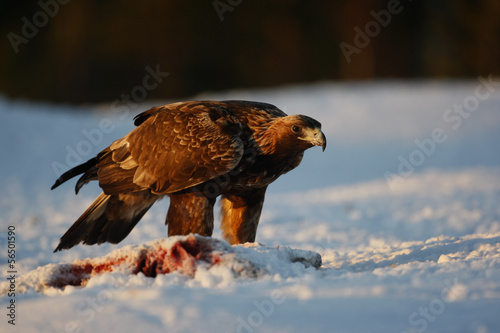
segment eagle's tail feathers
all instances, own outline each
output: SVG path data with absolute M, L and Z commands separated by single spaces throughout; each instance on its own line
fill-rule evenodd
M 101 193 L 90 206 L 60 239 L 60 242 L 54 252 L 71 248 L 81 242 L 88 245 L 99 244 L 106 242 L 116 244 L 123 240 L 131 231 L 158 198 L 150 195 L 146 196 L 134 194 L 126 195 L 109 195 Z

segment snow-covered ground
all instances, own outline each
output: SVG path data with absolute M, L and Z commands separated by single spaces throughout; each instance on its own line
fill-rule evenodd
M 92 276 L 83 287 L 37 288 L 52 270 L 80 259 L 102 257 L 125 246 L 124 252 L 167 236 L 164 221 L 168 200 L 157 203 L 120 245 L 78 246 L 68 251 L 52 253 L 60 237 L 100 191 L 94 182 L 84 187 L 78 196 L 73 195 L 74 180 L 51 192 L 49 188 L 61 172 L 89 158 L 132 129 L 132 116 L 159 102 L 123 107 L 106 105 L 73 107 L 0 98 L 0 189 L 0 293 L 1 332 L 294 332 L 498 332 L 500 321 L 500 84 L 485 77 L 470 81 L 327 83 L 274 89 L 202 94 L 195 99 L 249 99 L 273 103 L 289 114 L 302 113 L 320 120 L 329 143 L 326 151 L 308 149 L 300 166 L 270 186 L 258 231 L 257 244 L 233 249 L 237 260 L 251 263 L 260 274 L 236 274 L 223 265 L 201 266 L 189 275 L 181 270 L 153 278 L 121 271 Z M 8 230 L 15 231 L 15 296 L 9 296 Z M 289 259 L 296 254 L 312 253 L 293 249 L 315 251 L 323 257 L 320 269 Z M 11 300 L 15 300 L 15 326 L 8 324 Z M 221 238 L 217 229 L 213 237 Z

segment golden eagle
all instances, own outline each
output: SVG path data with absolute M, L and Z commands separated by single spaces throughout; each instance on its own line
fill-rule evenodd
M 210 236 L 213 230 L 213 209 L 217 196 L 221 196 L 222 217 L 221 228 L 225 239 L 232 244 L 254 242 L 267 187 L 281 175 L 297 167 L 301 161 L 305 150 L 313 146 L 326 147 L 326 139 L 318 121 L 303 115 L 288 115 L 271 104 L 248 101 L 193 101 L 176 103 L 153 108 L 138 115 L 134 119 L 137 127 L 124 137 L 117 140 L 90 160 L 69 170 L 56 180 L 52 190 L 74 176 L 82 174 L 75 187 L 76 194 L 82 186 L 92 180 L 97 180 L 103 191 L 62 237 L 55 251 L 71 248 L 81 242 L 85 244 L 118 243 L 124 239 L 147 211 L 156 201 L 166 195 L 171 199 L 166 219 L 169 236 L 193 233 Z

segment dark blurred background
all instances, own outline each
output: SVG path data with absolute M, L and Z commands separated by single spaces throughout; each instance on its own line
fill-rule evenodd
M 166 1 L 68 0 L 2 1 L 0 12 L 1 57 L 0 68 L 0 93 L 12 98 L 21 98 L 78 104 L 83 103 L 109 102 L 131 92 L 134 87 L 144 86 L 144 79 L 150 71 L 158 70 L 163 73 L 162 82 L 146 92 L 148 99 L 182 99 L 204 91 L 271 86 L 327 80 L 366 80 L 386 78 L 474 78 L 480 75 L 500 75 L 500 0 L 445 1 L 437 0 L 366 1 L 248 0 Z M 135 92 L 137 96 L 145 91 L 138 88 Z

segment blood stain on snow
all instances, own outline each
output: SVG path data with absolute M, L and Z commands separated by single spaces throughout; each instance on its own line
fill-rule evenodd
M 109 272 L 119 271 L 131 274 L 137 274 L 141 272 L 147 277 L 155 277 L 159 274 L 167 274 L 176 271 L 178 271 L 189 276 L 194 276 L 199 261 L 212 265 L 219 265 L 223 260 L 220 255 L 219 251 L 215 251 L 212 243 L 205 238 L 201 238 L 193 236 L 177 241 L 169 247 L 165 247 L 162 243 L 155 244 L 152 248 L 146 248 L 140 249 L 139 254 L 133 255 L 127 252 L 123 254 L 111 255 L 107 257 L 91 259 L 91 258 L 76 261 L 72 264 L 62 266 L 52 280 L 47 283 L 47 287 L 63 288 L 68 285 L 75 286 L 85 286 L 89 279 L 93 276 Z

